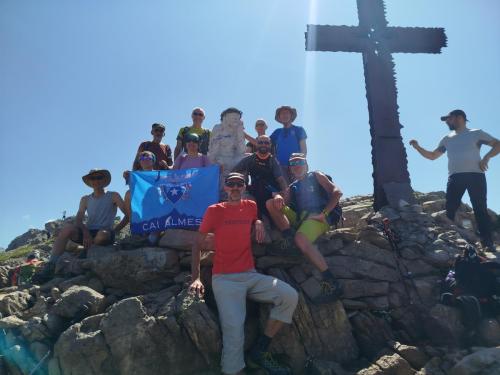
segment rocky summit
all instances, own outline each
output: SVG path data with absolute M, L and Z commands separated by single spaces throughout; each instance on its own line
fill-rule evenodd
M 462 205 L 455 222 L 449 222 L 444 211 L 444 192 L 416 194 L 418 204 L 372 211 L 372 197 L 358 196 L 343 200 L 344 225 L 323 235 L 316 244 L 343 285 L 345 294 L 340 301 L 315 306 L 311 301 L 320 291 L 319 274 L 302 256 L 269 256 L 269 250 L 278 233 L 271 231 L 266 244 L 254 244 L 253 249 L 258 271 L 286 281 L 300 291 L 299 303 L 291 325 L 285 327 L 272 342 L 271 350 L 292 368 L 294 374 L 343 375 L 431 375 L 500 374 L 500 316 L 483 318 L 472 336 L 462 311 L 452 306 L 440 304 L 441 284 L 457 256 L 470 243 L 479 245 L 472 210 L 467 205 Z M 193 374 L 218 374 L 222 342 L 217 311 L 210 289 L 212 251 L 208 249 L 202 255 L 202 277 L 207 289 L 205 299 L 197 299 L 186 292 L 190 275 L 191 245 L 196 232 L 169 229 L 156 247 L 145 246 L 143 240 L 124 232 L 113 246 L 90 248 L 85 259 L 67 254 L 58 261 L 56 277 L 43 285 L 10 286 L 8 273 L 25 259 L 11 257 L 0 266 L 0 374 L 102 375 Z M 39 249 L 45 256 L 61 223 L 51 223 L 46 230 L 20 236 L 8 246 L 11 254 L 16 254 L 17 248 Z M 247 303 L 246 347 L 252 346 L 268 315 L 269 305 Z M 386 218 L 397 239 L 398 252 L 393 248 L 383 230 Z M 491 212 L 496 227 L 495 238 L 499 243 L 498 216 Z M 490 260 L 497 262 L 496 253 L 485 253 Z

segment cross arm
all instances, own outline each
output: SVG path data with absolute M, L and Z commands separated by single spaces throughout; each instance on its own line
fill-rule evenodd
M 384 32 L 384 37 L 386 45 L 390 52 L 397 53 L 440 53 L 442 47 L 446 47 L 447 43 L 447 39 L 443 28 L 401 27 L 389 27 Z
M 321 51 L 344 52 L 364 52 L 366 44 L 363 33 L 359 27 L 349 26 L 312 25 L 307 25 L 307 30 L 305 34 L 307 51 Z

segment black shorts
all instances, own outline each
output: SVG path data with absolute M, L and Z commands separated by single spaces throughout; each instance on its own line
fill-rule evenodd
M 81 228 L 78 228 L 78 234 L 76 239 L 71 239 L 75 242 L 79 244 L 83 244 L 83 232 Z M 108 241 L 104 244 L 103 245 L 113 244 L 115 240 L 115 233 L 112 229 L 110 232 L 110 237 Z M 89 230 L 90 234 L 93 237 L 91 238 L 95 238 L 99 230 L 95 229 L 97 230 Z

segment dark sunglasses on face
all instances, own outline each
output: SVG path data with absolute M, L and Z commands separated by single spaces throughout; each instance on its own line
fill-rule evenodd
M 143 155 L 139 157 L 139 160 L 142 161 L 151 161 L 154 159 L 151 156 L 147 155 Z
M 228 187 L 236 187 L 240 188 L 244 186 L 244 183 L 242 182 L 233 181 L 229 181 L 224 184 Z
M 155 131 L 153 132 L 158 133 L 162 133 L 163 134 L 164 133 L 164 129 L 158 128 L 153 130 Z
M 290 161 L 289 164 L 291 166 L 301 166 L 306 165 L 306 161 L 304 160 L 297 160 L 293 161 Z
M 266 141 L 257 141 L 257 144 L 270 145 L 271 143 L 272 142 Z
M 90 177 L 89 175 L 89 180 L 96 181 L 103 180 L 104 178 L 104 176 L 102 175 L 91 175 Z
M 193 112 L 192 115 L 195 116 L 204 116 L 204 114 L 199 112 Z

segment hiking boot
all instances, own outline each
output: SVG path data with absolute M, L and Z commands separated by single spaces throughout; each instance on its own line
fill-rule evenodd
M 296 247 L 295 242 L 293 236 L 286 236 L 281 239 L 274 242 L 271 247 L 269 253 L 270 255 L 281 256 L 298 256 L 302 255 L 301 251 Z
M 35 273 L 35 275 L 33 275 L 32 282 L 35 284 L 41 285 L 50 280 L 54 277 L 55 273 L 55 263 L 51 262 L 47 262 L 39 272 Z
M 251 368 L 260 368 L 265 370 L 268 375 L 292 375 L 291 369 L 281 364 L 276 360 L 275 360 L 270 352 L 265 352 L 254 350 L 256 351 L 251 351 L 247 359 L 248 365 Z
M 321 293 L 317 296 L 312 299 L 312 302 L 316 304 L 321 304 L 326 303 L 333 302 L 338 300 L 340 296 L 342 296 L 343 292 L 341 284 L 335 279 L 328 279 L 320 281 Z
M 497 252 L 496 247 L 492 241 L 491 243 L 487 243 L 483 245 L 483 248 L 484 252 L 496 253 Z

